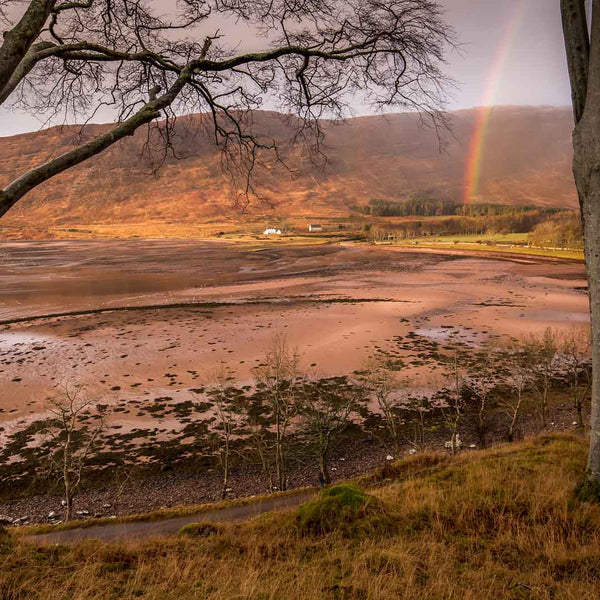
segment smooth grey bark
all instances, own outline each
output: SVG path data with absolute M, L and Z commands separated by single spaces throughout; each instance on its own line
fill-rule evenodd
M 588 468 L 588 481 L 600 484 L 600 0 L 593 0 L 591 42 L 589 37 L 584 0 L 561 0 L 561 10 L 572 94 L 575 123 L 573 138 L 574 155 L 573 170 L 581 207 L 584 232 L 586 264 L 590 304 L 592 336 L 592 395 Z

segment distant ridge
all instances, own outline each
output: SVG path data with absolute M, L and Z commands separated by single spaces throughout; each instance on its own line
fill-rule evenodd
M 302 156 L 301 147 L 284 148 L 289 171 L 273 160 L 256 172 L 258 190 L 265 201 L 253 201 L 247 211 L 252 216 L 275 214 L 279 217 L 308 215 L 326 217 L 347 216 L 373 198 L 400 200 L 421 195 L 460 201 L 464 197 L 466 167 L 470 142 L 480 108 L 451 112 L 453 125 L 446 150 L 442 154 L 434 131 L 419 127 L 416 115 L 408 113 L 353 118 L 343 125 L 324 123 L 327 164 L 323 171 Z M 208 135 L 197 127 L 203 116 L 194 115 L 178 119 L 174 147 L 177 158 L 171 156 L 155 177 L 141 154 L 146 132 L 140 132 L 97 157 L 40 186 L 8 213 L 0 224 L 66 225 L 70 223 L 136 223 L 153 221 L 196 223 L 236 217 L 229 181 L 220 169 L 220 155 Z M 572 112 L 567 108 L 540 107 L 497 107 L 492 110 L 482 158 L 478 201 L 520 205 L 533 205 L 576 208 L 577 200 L 571 173 L 571 146 Z M 3 184 L 43 160 L 65 151 L 78 141 L 79 127 L 67 126 L 2 138 L 2 158 L 0 180 Z M 258 111 L 254 118 L 258 130 L 280 140 L 289 135 L 288 127 L 278 113 Z M 108 124 L 89 126 L 88 135 L 94 135 L 108 128 Z

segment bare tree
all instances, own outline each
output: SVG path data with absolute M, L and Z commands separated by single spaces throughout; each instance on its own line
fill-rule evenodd
M 399 377 L 396 369 L 387 357 L 377 355 L 369 358 L 360 373 L 360 380 L 370 394 L 382 415 L 392 443 L 397 452 L 402 446 L 402 430 L 403 418 L 401 410 L 404 406 L 406 399 L 404 394 L 406 387 Z
M 7 27 L 0 49 L 0 102 L 50 117 L 91 117 L 108 108 L 118 119 L 113 127 L 95 138 L 85 132 L 77 146 L 21 175 L 0 191 L 0 217 L 35 186 L 99 153 L 147 124 L 168 150 L 176 113 L 207 112 L 206 124 L 229 159 L 242 160 L 250 173 L 261 149 L 272 149 L 275 142 L 252 131 L 249 110 L 260 108 L 267 101 L 284 112 L 299 116 L 297 137 L 321 140 L 318 118 L 344 115 L 352 98 L 359 95 L 376 108 L 403 107 L 428 115 L 436 128 L 444 124 L 444 116 L 438 112 L 444 101 L 443 53 L 454 35 L 443 20 L 441 7 L 433 0 L 186 0 L 172 5 L 168 16 L 161 16 L 159 4 L 150 0 L 26 0 L 2 0 L 0 15 Z M 245 50 L 233 23 L 243 23 L 252 41 Z M 252 190 L 251 179 L 245 179 L 246 193 Z
M 487 440 L 486 436 L 489 428 L 489 419 L 491 411 L 491 395 L 498 382 L 501 354 L 499 349 L 495 344 L 488 342 L 476 353 L 476 362 L 470 370 L 466 382 L 467 385 L 476 402 L 476 423 L 477 431 L 481 447 L 485 448 L 487 445 Z
M 552 328 L 547 327 L 541 337 L 532 334 L 522 337 L 522 343 L 530 359 L 528 363 L 532 373 L 532 390 L 536 399 L 537 409 L 545 429 L 547 425 L 547 412 L 548 402 L 553 380 L 557 373 L 558 363 L 558 348 L 559 344 L 558 335 Z
M 301 404 L 301 388 L 303 380 L 303 376 L 300 370 L 300 357 L 298 352 L 289 348 L 285 336 L 276 335 L 266 353 L 262 364 L 255 369 L 256 394 L 260 402 L 268 409 L 268 421 L 274 431 L 274 447 L 275 479 L 279 490 L 285 490 L 287 486 L 286 455 L 288 433 L 291 422 L 298 414 Z
M 591 314 L 592 338 L 592 406 L 590 424 L 590 445 L 587 472 L 587 481 L 600 490 L 600 138 L 597 133 L 600 129 L 600 0 L 592 0 L 591 38 L 589 34 L 585 0 L 561 0 L 561 10 L 571 87 L 575 126 L 573 138 L 574 156 L 573 168 L 582 214 L 586 263 Z
M 516 343 L 509 349 L 507 381 L 510 393 L 503 394 L 499 404 L 502 409 L 507 416 L 509 421 L 507 433 L 507 437 L 508 441 L 513 442 L 515 437 L 517 423 L 522 410 L 526 393 L 531 383 L 530 355 L 527 352 L 526 348 L 520 343 Z
M 357 413 L 364 401 L 364 393 L 361 388 L 349 382 L 342 376 L 305 383 L 303 387 L 301 413 L 304 432 L 310 444 L 315 448 L 319 463 L 319 481 L 323 484 L 331 483 L 328 467 L 329 452 L 334 441 L 350 423 L 351 414 Z
M 234 439 L 244 424 L 243 393 L 232 386 L 231 382 L 233 378 L 231 370 L 222 362 L 211 375 L 212 383 L 207 387 L 206 398 L 213 402 L 215 410 L 214 426 L 211 438 L 215 446 L 215 453 L 218 459 L 222 473 L 222 480 L 221 499 L 225 499 L 228 495 L 230 470 Z
M 266 476 L 269 492 L 273 492 L 275 488 L 275 484 L 273 471 L 272 450 L 268 428 L 268 424 L 260 411 L 253 410 L 252 406 L 248 406 L 246 428 L 248 432 L 251 447 L 258 457 L 263 475 Z
M 408 443 L 412 445 L 415 449 L 423 450 L 425 445 L 425 434 L 426 430 L 425 423 L 427 414 L 431 409 L 432 394 L 420 393 L 421 394 L 409 396 L 403 409 L 409 414 L 408 424 L 412 426 L 412 438 L 408 438 Z
M 450 447 L 454 455 L 460 450 L 460 442 L 459 431 L 464 411 L 464 406 L 463 389 L 465 386 L 465 376 L 462 364 L 463 362 L 463 350 L 460 346 L 459 342 L 454 339 L 450 345 L 449 368 L 447 375 L 447 384 L 446 388 L 447 396 L 447 401 L 442 410 L 447 427 L 450 429 L 451 433 Z
M 90 409 L 96 408 L 96 400 L 87 396 L 81 386 L 65 382 L 60 385 L 60 394 L 49 401 L 48 411 L 51 417 L 44 432 L 48 438 L 50 472 L 57 475 L 63 489 L 65 508 L 65 521 L 71 520 L 73 512 L 73 504 L 75 496 L 79 492 L 89 457 L 99 447 L 99 438 L 105 424 L 106 412 L 93 416 L 94 423 L 90 425 Z
M 590 353 L 590 339 L 587 331 L 577 328 L 573 328 L 564 335 L 560 346 L 562 363 L 573 402 L 573 406 L 576 412 L 578 429 L 583 430 L 585 426 L 584 413 L 584 404 L 589 395 L 591 387 L 591 381 L 589 369 Z
M 114 515 L 118 515 L 120 511 L 123 499 L 134 480 L 137 474 L 137 469 L 135 465 L 125 465 L 116 469 L 113 479 L 112 512 Z

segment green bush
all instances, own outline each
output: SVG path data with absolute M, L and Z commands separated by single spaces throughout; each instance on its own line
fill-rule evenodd
M 221 532 L 219 526 L 209 522 L 201 522 L 197 523 L 191 523 L 181 528 L 178 535 L 185 535 L 195 537 L 209 537 L 217 534 Z
M 305 503 L 298 508 L 297 517 L 297 529 L 303 535 L 319 535 L 334 532 L 338 532 L 345 536 L 352 537 L 365 533 L 385 533 L 390 531 L 393 526 L 393 521 L 390 517 L 383 503 L 375 497 L 366 493 L 355 485 L 342 484 L 330 487 L 321 491 L 318 497 Z
M 600 483 L 587 480 L 582 482 L 577 485 L 574 491 L 575 497 L 580 501 L 585 502 L 589 502 L 600 503 Z

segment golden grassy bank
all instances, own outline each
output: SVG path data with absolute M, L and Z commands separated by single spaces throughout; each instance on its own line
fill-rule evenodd
M 586 444 L 582 439 L 566 436 L 546 436 L 486 451 L 466 454 L 455 459 L 445 455 L 423 455 L 397 463 L 378 475 L 362 480 L 379 500 L 374 518 L 388 520 L 386 526 L 371 527 L 369 511 L 361 515 L 352 528 L 342 528 L 326 535 L 301 532 L 296 511 L 268 515 L 246 523 L 223 524 L 207 537 L 182 536 L 165 539 L 116 545 L 88 542 L 71 547 L 37 548 L 4 536 L 0 551 L 0 596 L 1 600 L 166 599 L 303 599 L 488 599 L 598 599 L 600 591 L 600 506 L 575 502 L 572 492 L 585 467 Z

